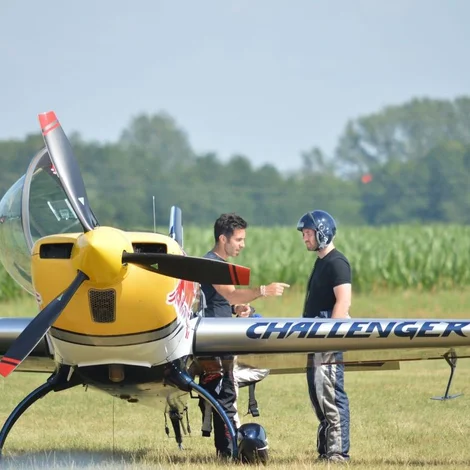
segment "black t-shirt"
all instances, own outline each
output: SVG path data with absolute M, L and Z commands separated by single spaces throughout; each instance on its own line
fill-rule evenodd
M 207 306 L 205 312 L 205 317 L 232 317 L 231 306 L 229 302 L 222 296 L 221 296 L 211 284 L 201 284 L 201 288 L 205 296 Z M 210 251 L 203 257 L 206 258 L 213 259 L 226 262 L 214 252 Z
M 331 311 L 336 303 L 336 298 L 334 292 L 334 287 L 351 282 L 352 278 L 350 265 L 348 260 L 342 253 L 334 249 L 323 258 L 317 258 L 311 275 L 307 285 L 307 292 L 305 300 L 303 316 L 311 318 L 320 316 L 320 312 L 325 311 Z

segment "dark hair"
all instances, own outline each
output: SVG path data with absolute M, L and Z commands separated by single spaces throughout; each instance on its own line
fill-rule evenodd
M 219 218 L 215 221 L 214 226 L 214 236 L 216 244 L 219 240 L 220 235 L 225 235 L 229 239 L 233 234 L 236 229 L 246 229 L 248 225 L 246 221 L 241 217 L 234 213 L 226 213 L 219 216 Z

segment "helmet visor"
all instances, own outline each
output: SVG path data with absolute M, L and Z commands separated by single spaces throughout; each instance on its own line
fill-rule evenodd
M 297 224 L 297 230 L 301 231 L 304 229 L 311 229 L 315 231 L 317 230 L 316 224 L 312 214 L 311 212 L 308 212 L 302 216 L 299 220 Z

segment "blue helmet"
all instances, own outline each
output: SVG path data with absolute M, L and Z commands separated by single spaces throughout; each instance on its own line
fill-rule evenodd
M 268 444 L 265 429 L 260 425 L 256 423 L 244 423 L 238 430 L 239 446 L 239 457 L 242 463 L 259 464 L 261 463 L 266 465 L 268 458 Z
M 300 219 L 297 224 L 297 230 L 301 231 L 305 228 L 311 229 L 315 231 L 316 238 L 318 245 L 317 251 L 326 247 L 331 243 L 336 233 L 336 223 L 333 217 L 325 211 L 321 210 L 314 210 L 314 211 L 305 213 Z

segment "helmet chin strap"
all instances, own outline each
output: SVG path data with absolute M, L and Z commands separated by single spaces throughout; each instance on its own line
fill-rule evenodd
M 321 245 L 324 243 L 319 240 L 319 231 L 317 230 L 315 234 L 315 238 L 317 242 L 317 248 L 313 251 L 319 251 L 324 248 L 326 247 Z M 322 232 L 321 233 L 322 238 L 324 236 Z

